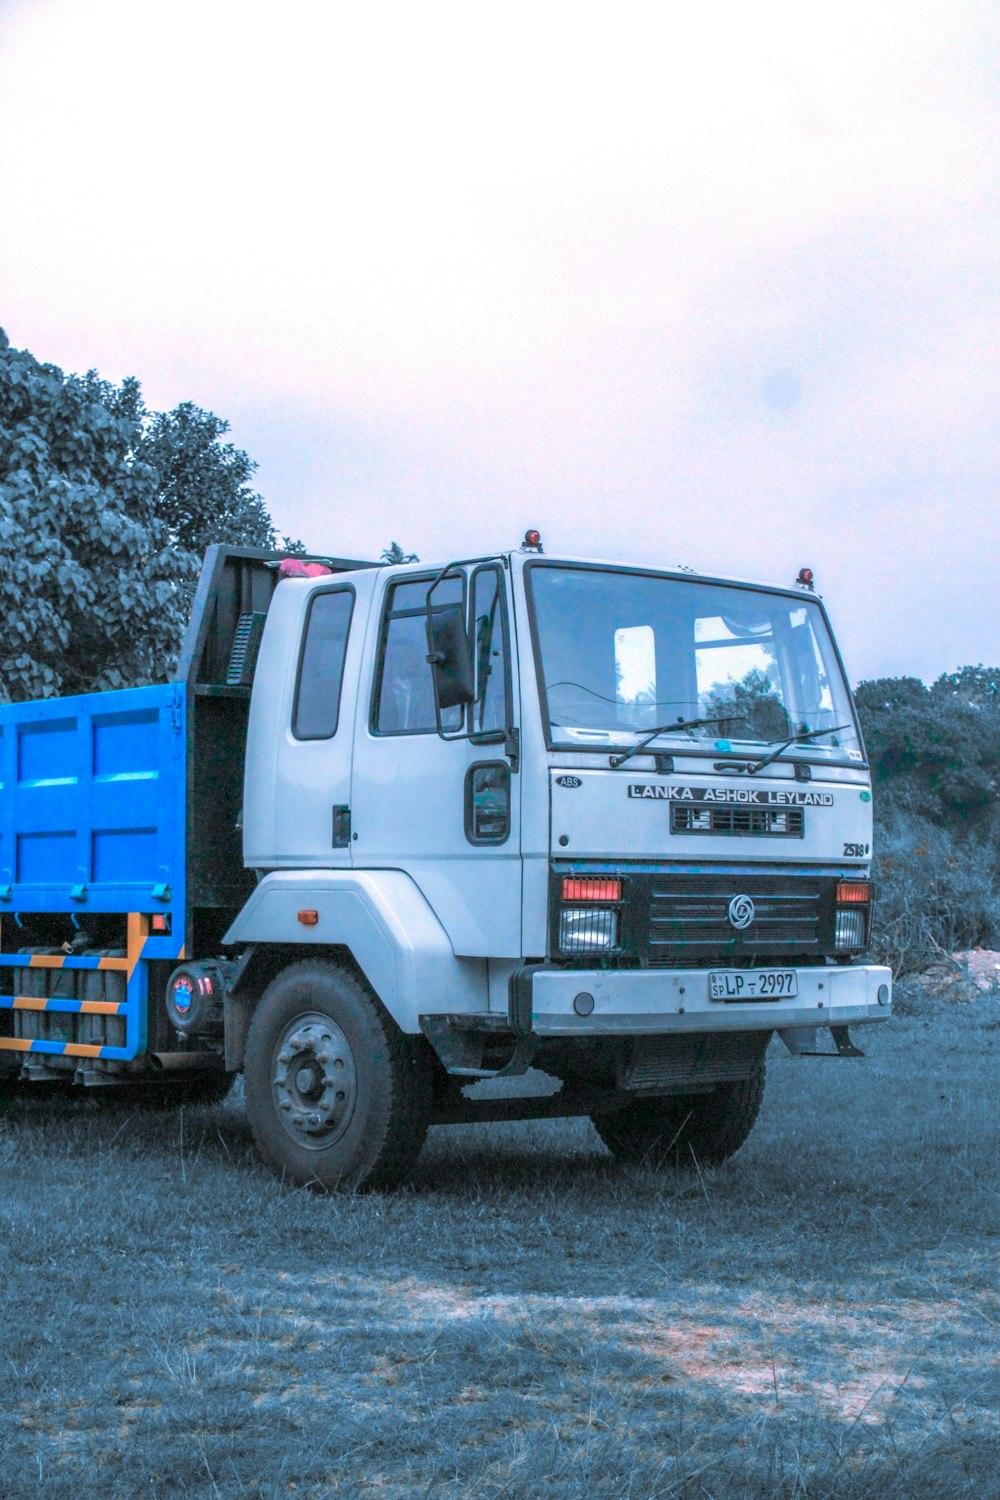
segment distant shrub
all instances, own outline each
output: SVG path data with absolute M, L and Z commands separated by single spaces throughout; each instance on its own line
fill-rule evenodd
M 941 953 L 980 946 L 993 947 L 1000 941 L 1000 891 L 997 884 L 996 853 L 988 842 L 959 836 L 911 812 L 898 812 L 883 821 L 876 844 L 874 867 L 877 900 L 873 949 L 898 975 L 918 971 Z
M 861 684 L 855 693 L 872 770 L 874 788 L 877 901 L 874 948 L 899 973 L 913 972 L 932 960 L 937 953 L 976 946 L 1000 947 L 1000 669 L 974 666 L 943 675 L 929 687 L 917 678 L 882 679 Z

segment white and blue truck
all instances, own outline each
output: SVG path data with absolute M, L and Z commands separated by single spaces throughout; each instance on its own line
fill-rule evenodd
M 824 608 L 805 569 L 791 588 L 545 555 L 536 532 L 517 550 L 433 567 L 326 559 L 314 577 L 281 577 L 280 555 L 216 546 L 207 555 L 174 683 L 2 706 L 0 725 L 0 1091 L 71 1088 L 163 1101 L 217 1100 L 242 1072 L 249 1120 L 264 1157 L 292 1181 L 326 1187 L 390 1186 L 412 1167 L 430 1124 L 562 1115 L 588 1115 L 612 1154 L 634 1163 L 721 1162 L 743 1144 L 761 1107 L 767 1045 L 776 1032 L 794 1054 L 858 1055 L 848 1028 L 886 1020 L 891 1010 L 891 972 L 866 960 L 871 922 L 871 780 L 854 706 Z M 520 1079 L 532 1069 L 551 1075 L 550 1092 L 508 1083 L 502 1097 L 482 1097 L 478 1079 Z

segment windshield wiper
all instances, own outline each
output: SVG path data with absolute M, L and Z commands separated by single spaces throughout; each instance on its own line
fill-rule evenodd
M 636 744 L 620 755 L 613 755 L 608 759 L 612 769 L 617 768 L 644 749 L 659 735 L 671 732 L 687 731 L 708 724 L 731 723 L 741 723 L 746 722 L 745 716 L 726 715 L 688 720 L 679 719 L 674 722 L 659 726 L 651 730 Z
M 767 756 L 747 767 L 747 774 L 751 775 L 755 774 L 771 763 L 786 749 L 794 744 L 808 741 L 826 734 L 830 734 L 853 727 L 846 724 L 829 728 L 806 731 L 792 736 L 780 744 Z

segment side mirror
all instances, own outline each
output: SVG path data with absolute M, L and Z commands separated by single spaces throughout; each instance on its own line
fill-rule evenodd
M 439 711 L 471 703 L 474 697 L 474 678 L 472 654 L 462 606 L 454 603 L 429 610 L 427 616 L 428 661 L 431 666 L 436 700 Z

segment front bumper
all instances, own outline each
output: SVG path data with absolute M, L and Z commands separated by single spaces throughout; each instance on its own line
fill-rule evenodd
M 709 999 L 708 970 L 592 970 L 540 968 L 524 976 L 519 1030 L 525 1026 L 530 998 L 530 1030 L 538 1037 L 581 1036 L 618 1036 L 725 1031 L 777 1030 L 854 1025 L 884 1021 L 891 1015 L 891 969 L 882 966 L 796 967 L 798 994 L 793 998 L 726 1003 Z M 593 998 L 590 1014 L 578 1015 L 573 1001 L 583 994 Z M 878 991 L 885 986 L 889 997 L 879 1004 Z

